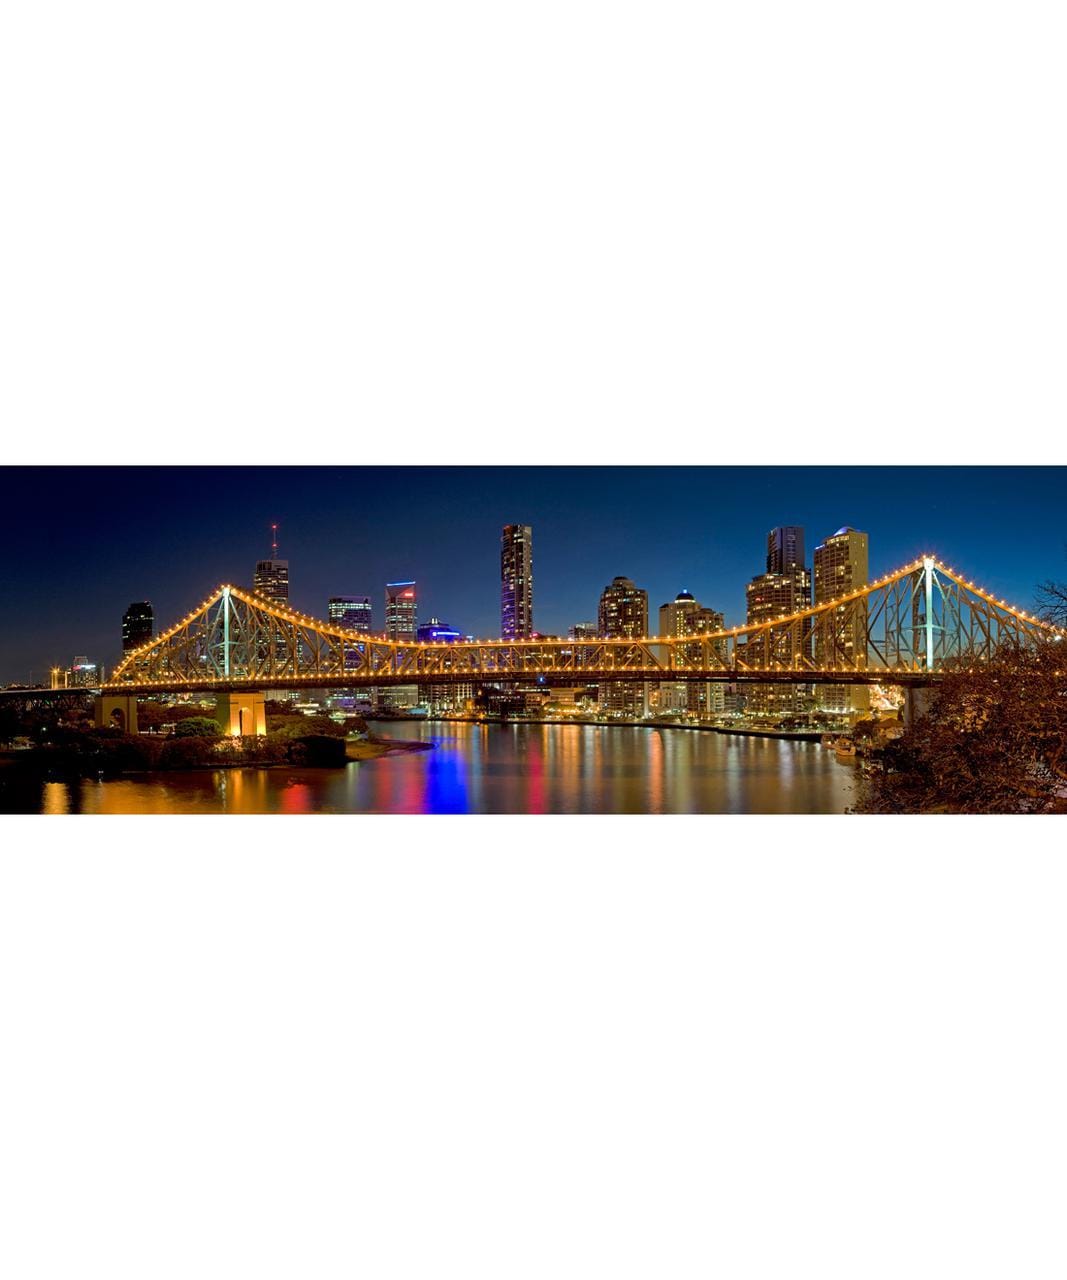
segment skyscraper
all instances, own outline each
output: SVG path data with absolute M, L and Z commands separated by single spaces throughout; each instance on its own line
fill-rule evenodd
M 785 574 L 804 569 L 804 529 L 799 526 L 782 526 L 770 531 L 767 538 L 767 572 L 771 574 Z
M 336 625 L 364 634 L 372 634 L 372 609 L 370 597 L 364 596 L 339 596 L 331 597 L 328 602 L 328 620 Z
M 278 526 L 273 523 L 271 558 L 257 561 L 253 582 L 253 592 L 269 601 L 280 604 L 288 604 L 289 594 L 289 562 L 278 558 L 277 534 Z
M 531 637 L 533 629 L 532 527 L 528 525 L 507 525 L 502 529 L 501 544 L 501 636 L 506 639 L 521 639 Z
M 821 604 L 868 585 L 868 534 L 845 526 L 817 546 L 814 552 L 814 576 L 815 604 Z M 833 629 L 832 651 L 826 628 L 819 628 L 816 638 L 815 659 L 820 666 L 850 665 L 854 662 L 866 663 L 865 643 L 866 629 L 864 623 L 867 602 L 861 599 L 849 611 L 842 607 L 834 613 L 840 613 L 840 621 Z M 867 686 L 819 685 L 816 691 L 817 706 L 821 711 L 840 714 L 861 713 L 867 711 L 871 702 Z
M 386 583 L 385 606 L 385 633 L 387 638 L 392 640 L 415 641 L 417 634 L 417 587 L 415 581 Z
M 289 597 L 289 560 L 278 559 L 277 538 L 278 524 L 271 525 L 272 536 L 271 557 L 257 562 L 253 582 L 253 593 L 270 602 L 288 607 Z M 266 642 L 259 647 L 259 658 L 261 662 L 273 655 L 273 665 L 276 672 L 283 671 L 291 660 L 288 644 L 279 627 L 272 623 L 275 633 L 273 644 Z M 284 699 L 287 695 L 285 690 L 274 689 L 267 691 L 265 695 L 268 700 Z
M 648 626 L 647 591 L 636 587 L 633 581 L 618 575 L 601 594 L 598 611 L 598 629 L 601 637 L 639 639 L 647 636 Z M 647 713 L 647 685 L 643 682 L 604 683 L 599 686 L 599 702 L 602 709 L 641 717 Z
M 771 530 L 767 537 L 767 572 L 753 579 L 746 589 L 747 623 L 768 622 L 781 615 L 802 611 L 811 605 L 811 575 L 804 563 L 804 529 L 798 526 L 783 526 Z M 778 683 L 752 685 L 748 691 L 747 707 L 751 711 L 767 714 L 795 713 L 808 707 L 811 701 L 811 685 Z M 774 665 L 793 668 L 811 656 L 810 631 L 800 623 L 778 637 L 771 660 Z
M 154 631 L 154 613 L 149 601 L 131 602 L 123 617 L 122 624 L 122 648 L 124 653 L 138 648 L 152 639 Z

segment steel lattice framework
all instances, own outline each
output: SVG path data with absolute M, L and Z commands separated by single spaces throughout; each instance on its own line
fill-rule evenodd
M 610 680 L 929 684 L 949 669 L 988 661 L 1002 645 L 1061 638 L 1067 634 L 1000 600 L 932 557 L 925 557 L 859 590 L 803 611 L 752 625 L 691 637 L 630 640 L 549 640 L 413 643 L 363 635 L 299 613 L 226 584 L 174 626 L 124 659 L 103 687 L 111 691 L 165 692 L 338 686 L 343 687 L 540 680 L 555 685 Z

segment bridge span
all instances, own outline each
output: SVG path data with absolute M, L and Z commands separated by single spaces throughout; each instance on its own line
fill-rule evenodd
M 841 684 L 891 684 L 913 689 L 934 685 L 948 671 L 989 662 L 1002 646 L 1062 640 L 1067 633 L 998 598 L 932 556 L 925 556 L 862 588 L 789 615 L 700 635 L 584 640 L 484 640 L 462 643 L 400 641 L 355 632 L 282 606 L 232 585 L 222 585 L 172 627 L 124 657 L 97 695 L 97 723 L 116 721 L 135 727 L 137 697 L 166 693 L 212 693 L 219 699 L 219 717 L 229 732 L 263 731 L 263 692 L 272 689 L 390 687 L 400 685 L 511 684 L 535 681 L 550 686 L 619 682 L 681 682 Z

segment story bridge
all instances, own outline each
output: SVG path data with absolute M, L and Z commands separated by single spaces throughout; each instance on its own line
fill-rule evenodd
M 947 671 L 989 661 L 1000 647 L 1060 639 L 1067 633 L 991 594 L 932 556 L 925 556 L 862 588 L 792 614 L 701 635 L 584 640 L 494 640 L 460 643 L 403 641 L 362 634 L 300 613 L 229 584 L 220 586 L 184 618 L 143 646 L 125 655 L 98 693 L 97 722 L 136 729 L 136 697 L 162 693 L 210 693 L 216 695 L 221 724 L 230 733 L 264 732 L 263 692 L 270 689 L 389 687 L 394 685 L 539 682 L 548 685 L 622 681 L 839 684 L 892 684 L 915 690 L 935 684 Z

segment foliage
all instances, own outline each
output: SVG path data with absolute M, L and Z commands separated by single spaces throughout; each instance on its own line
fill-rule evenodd
M 1061 627 L 1067 627 L 1067 583 L 1058 583 L 1049 580 L 1038 588 L 1038 613 L 1047 621 L 1054 625 Z
M 175 726 L 173 733 L 173 738 L 186 738 L 190 737 L 207 738 L 217 738 L 220 734 L 220 727 L 217 721 L 205 716 L 200 715 L 185 718 L 179 721 Z
M 1058 582 L 1049 580 L 1038 586 L 1038 613 L 1046 621 L 1058 627 L 1067 627 L 1067 582 Z
M 184 769 L 193 768 L 216 762 L 218 758 L 217 745 L 213 739 L 206 736 L 180 736 L 176 733 L 164 741 L 160 761 L 160 767 L 166 769 Z
M 205 713 L 199 705 L 184 703 L 169 704 L 147 700 L 143 700 L 138 702 L 138 724 L 141 731 L 153 731 L 165 724 L 177 724 L 191 718 L 205 718 Z
M 1067 646 L 1051 641 L 1036 648 L 1005 648 L 993 662 L 945 676 L 926 715 L 874 758 L 872 773 L 860 782 L 860 799 L 854 811 L 866 813 L 1010 813 L 1067 812 Z
M 309 736 L 318 736 L 344 738 L 350 734 L 366 732 L 366 723 L 361 717 L 351 716 L 342 722 L 338 722 L 325 715 L 306 716 L 302 714 L 273 718 L 268 727 L 268 733 L 289 740 L 301 739 Z

